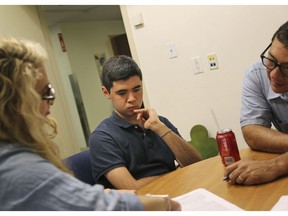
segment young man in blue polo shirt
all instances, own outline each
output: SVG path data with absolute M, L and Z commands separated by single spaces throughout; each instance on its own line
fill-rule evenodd
M 114 107 L 114 111 L 111 116 L 100 123 L 90 135 L 90 149 L 91 155 L 93 176 L 97 182 L 101 183 L 106 187 L 121 189 L 138 189 L 154 180 L 164 174 L 176 170 L 175 159 L 180 166 L 186 166 L 201 160 L 199 152 L 182 138 L 177 130 L 177 128 L 164 117 L 158 115 L 154 109 L 150 108 L 143 108 L 142 74 L 140 69 L 132 58 L 125 56 L 117 56 L 111 58 L 104 64 L 102 76 L 102 90 L 106 98 L 110 99 Z

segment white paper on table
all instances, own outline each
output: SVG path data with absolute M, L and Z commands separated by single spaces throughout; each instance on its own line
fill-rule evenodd
M 194 190 L 183 195 L 173 198 L 172 200 L 178 201 L 181 205 L 182 209 L 182 211 L 244 211 L 244 210 L 222 198 L 218 196 L 203 188 L 199 188 L 199 189 Z
M 288 211 L 288 196 L 281 196 L 277 203 L 272 207 L 271 211 Z

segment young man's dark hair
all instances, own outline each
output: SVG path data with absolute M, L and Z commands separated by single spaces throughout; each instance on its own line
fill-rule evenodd
M 101 76 L 102 85 L 107 89 L 109 93 L 114 81 L 125 80 L 126 80 L 131 77 L 136 75 L 137 76 L 142 80 L 142 73 L 140 69 L 136 63 L 133 59 L 127 56 L 123 55 L 119 55 L 111 58 L 103 65 L 102 78 Z

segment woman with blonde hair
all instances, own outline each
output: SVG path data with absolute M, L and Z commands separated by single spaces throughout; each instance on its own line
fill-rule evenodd
M 69 170 L 62 161 L 56 144 L 52 142 L 51 138 L 56 135 L 56 123 L 48 117 L 50 108 L 55 98 L 55 91 L 49 82 L 44 64 L 46 53 L 42 46 L 38 43 L 10 38 L 0 40 L 0 183 L 0 210 L 67 210 L 71 211 L 78 210 L 85 211 L 102 210 L 180 210 L 180 204 L 167 198 L 156 198 L 136 195 L 132 193 L 127 193 L 114 190 L 105 191 L 102 185 L 88 185 L 73 177 Z M 54 129 L 47 131 L 47 127 Z

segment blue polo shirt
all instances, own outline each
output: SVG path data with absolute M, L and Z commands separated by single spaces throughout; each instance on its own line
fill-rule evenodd
M 104 176 L 104 174 L 113 169 L 119 167 L 126 167 L 135 179 L 140 179 L 145 177 L 161 175 L 172 171 L 176 169 L 175 162 L 175 157 L 173 153 L 167 145 L 157 134 L 150 130 L 143 129 L 137 125 L 132 124 L 123 119 L 114 112 L 113 112 L 111 116 L 101 122 L 91 134 L 89 139 L 92 167 L 92 171 L 93 177 L 97 182 L 102 184 L 106 187 L 113 188 L 113 187 Z M 159 116 L 159 118 L 167 127 L 171 129 L 180 136 L 178 130 L 165 117 Z

